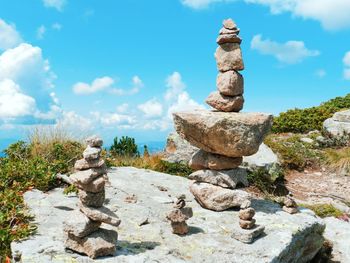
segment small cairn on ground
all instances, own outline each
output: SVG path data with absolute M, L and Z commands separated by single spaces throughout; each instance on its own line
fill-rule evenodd
M 248 199 L 242 203 L 242 204 L 240 208 L 239 215 L 239 224 L 240 228 L 236 227 L 233 230 L 233 232 L 232 237 L 244 243 L 251 243 L 264 232 L 265 227 L 263 226 L 256 225 L 256 220 L 254 219 L 255 213 L 255 209 L 251 207 L 251 203 Z
M 66 238 L 65 244 L 66 248 L 70 249 L 79 253 L 85 254 L 92 258 L 110 255 L 114 255 L 116 251 L 116 244 L 118 237 L 117 231 L 101 228 L 101 224 L 104 223 L 117 227 L 121 222 L 119 218 L 111 211 L 103 206 L 105 198 L 105 185 L 107 174 L 107 168 L 105 162 L 100 157 L 103 141 L 98 136 L 92 136 L 86 140 L 88 146 L 83 153 L 83 159 L 78 160 L 75 164 L 75 173 L 69 177 L 70 181 L 78 188 L 78 193 L 79 201 L 78 205 L 79 209 L 75 210 L 70 217 L 64 223 L 64 230 Z
M 257 113 L 241 113 L 244 102 L 243 94 L 244 86 L 243 76 L 239 73 L 244 67 L 240 45 L 242 40 L 238 36 L 240 30 L 232 19 L 223 20 L 223 26 L 220 30 L 217 41 L 219 45 L 215 53 L 215 57 L 219 72 L 217 78 L 217 91 L 211 93 L 205 102 L 215 109 L 213 110 L 197 110 L 174 113 L 174 120 L 176 131 L 181 137 L 200 149 L 194 153 L 188 165 L 195 171 L 188 177 L 195 182 L 189 187 L 191 192 L 202 207 L 216 211 L 221 211 L 235 207 L 240 207 L 245 200 L 250 199 L 250 195 L 246 192 L 235 188 L 248 186 L 247 170 L 239 167 L 242 163 L 243 157 L 255 154 L 272 125 L 272 115 Z
M 284 206 L 282 207 L 283 211 L 284 211 L 290 214 L 294 214 L 298 212 L 298 208 L 297 204 L 293 198 L 289 195 L 287 195 L 284 199 Z
M 185 201 L 186 197 L 185 195 L 181 195 L 179 196 L 178 196 L 174 203 L 173 210 L 169 213 L 167 214 L 166 218 L 171 222 L 172 232 L 175 234 L 180 235 L 184 235 L 188 233 L 189 229 L 187 224 L 186 221 L 187 220 L 193 216 L 193 212 L 191 207 L 186 207 L 186 203 Z

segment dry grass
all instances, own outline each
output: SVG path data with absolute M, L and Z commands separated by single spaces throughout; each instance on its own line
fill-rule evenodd
M 348 175 L 350 171 L 350 147 L 344 147 L 346 148 L 336 149 L 328 149 L 326 152 L 326 161 L 329 167 L 336 172 L 343 174 Z

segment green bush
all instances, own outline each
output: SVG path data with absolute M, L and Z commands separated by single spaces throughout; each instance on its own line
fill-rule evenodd
M 337 97 L 328 101 L 323 103 L 319 106 L 303 109 L 292 109 L 285 112 L 280 113 L 280 115 L 274 118 L 274 123 L 272 128 L 272 132 L 277 133 L 284 133 L 288 132 L 299 133 L 305 133 L 313 130 L 317 130 L 321 131 L 323 123 L 326 119 L 330 118 L 336 112 L 341 110 L 350 108 L 350 94 L 345 95 L 347 96 L 341 97 Z
M 64 141 L 55 141 L 40 143 L 37 141 L 28 143 L 20 141 L 11 145 L 4 151 L 6 156 L 0 159 L 0 256 L 10 255 L 10 243 L 14 240 L 18 240 L 28 236 L 35 231 L 35 227 L 30 222 L 32 217 L 25 213 L 25 207 L 23 197 L 23 193 L 29 189 L 36 188 L 43 191 L 47 191 L 56 186 L 60 185 L 61 182 L 55 178 L 55 174 L 60 173 L 68 173 L 72 168 L 74 163 L 81 155 L 83 149 L 81 143 L 69 140 Z
M 115 137 L 112 145 L 110 149 L 111 154 L 115 156 L 121 156 L 136 157 L 140 155 L 138 148 L 135 142 L 135 139 L 127 136 L 122 136 L 122 138 L 118 140 L 118 137 Z
M 328 204 L 322 204 L 308 205 L 302 204 L 301 206 L 309 209 L 315 212 L 316 215 L 322 218 L 334 216 L 332 217 L 338 217 L 343 215 L 343 212 L 333 206 L 334 205 Z

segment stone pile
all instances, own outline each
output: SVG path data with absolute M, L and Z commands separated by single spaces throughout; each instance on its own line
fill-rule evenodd
M 186 220 L 187 220 L 193 216 L 193 212 L 191 207 L 186 207 L 186 201 L 185 203 L 186 196 L 184 195 L 180 195 L 174 203 L 173 210 L 169 213 L 168 213 L 166 217 L 171 223 L 172 231 L 174 234 L 183 235 L 187 234 L 189 230 Z
M 79 201 L 78 205 L 79 209 L 75 210 L 70 217 L 64 223 L 64 230 L 66 239 L 65 244 L 66 248 L 70 249 L 79 253 L 85 254 L 92 258 L 110 255 L 114 255 L 116 251 L 116 244 L 118 236 L 117 231 L 100 228 L 101 224 L 104 223 L 117 227 L 121 221 L 112 211 L 103 206 L 105 198 L 105 185 L 107 173 L 107 168 L 105 162 L 100 157 L 103 141 L 98 136 L 92 136 L 86 140 L 88 146 L 83 153 L 83 159 L 78 160 L 75 164 L 75 173 L 70 176 L 70 180 L 78 189 L 78 193 Z
M 284 199 L 284 206 L 282 207 L 283 211 L 284 211 L 290 214 L 294 214 L 298 212 L 298 208 L 297 204 L 293 198 L 288 195 Z
M 265 227 L 263 226 L 256 225 L 256 220 L 254 219 L 255 213 L 255 209 L 251 207 L 251 201 L 247 200 L 242 203 L 241 208 L 239 212 L 239 224 L 240 228 L 237 227 L 233 229 L 233 232 L 232 237 L 244 243 L 251 243 L 264 232 Z
M 249 194 L 236 188 L 248 185 L 246 170 L 239 167 L 242 163 L 243 156 L 249 156 L 255 154 L 272 125 L 272 116 L 260 113 L 240 113 L 244 103 L 243 94 L 243 77 L 238 71 L 244 70 L 244 65 L 240 46 L 241 40 L 238 36 L 239 30 L 231 18 L 223 21 L 223 26 L 217 39 L 219 46 L 216 51 L 215 56 L 219 73 L 217 79 L 217 91 L 210 94 L 206 102 L 216 110 L 199 110 L 174 113 L 174 121 L 176 130 L 180 136 L 199 149 L 192 157 L 188 164 L 195 172 L 188 177 L 196 182 L 190 186 L 190 190 L 200 204 L 205 208 L 216 211 L 220 211 L 235 207 L 239 207 L 243 201 L 250 198 Z

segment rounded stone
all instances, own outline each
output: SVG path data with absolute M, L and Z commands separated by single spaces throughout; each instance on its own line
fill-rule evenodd
M 228 96 L 235 96 L 242 95 L 244 92 L 244 80 L 242 75 L 236 71 L 232 70 L 233 71 L 228 71 L 223 73 L 219 73 L 217 77 L 217 81 L 216 82 L 218 91 L 223 95 Z
M 256 222 L 256 220 L 255 219 L 249 220 L 244 220 L 240 219 L 239 222 L 240 227 L 244 229 L 250 229 L 254 227 Z
M 251 220 L 253 218 L 255 214 L 255 210 L 254 209 L 250 207 L 250 208 L 240 210 L 239 213 L 239 218 L 242 220 Z
M 94 207 L 102 207 L 105 199 L 105 191 L 103 188 L 103 191 L 97 193 L 87 192 L 83 190 L 79 190 L 78 195 L 80 200 L 84 205 Z
M 242 95 L 232 97 L 223 95 L 218 92 L 212 92 L 208 97 L 205 102 L 212 107 L 220 111 L 227 112 L 239 112 L 243 107 L 244 103 L 244 99 Z

